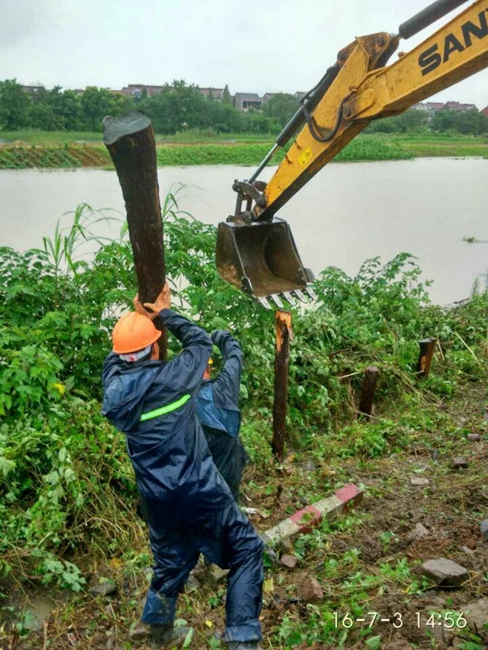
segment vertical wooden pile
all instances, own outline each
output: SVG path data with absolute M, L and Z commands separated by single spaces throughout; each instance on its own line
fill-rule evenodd
M 162 221 L 157 174 L 157 159 L 154 132 L 149 118 L 136 112 L 117 118 L 104 118 L 104 141 L 115 167 L 121 187 L 126 207 L 129 235 L 132 247 L 138 284 L 138 292 L 141 302 L 153 302 L 161 291 L 165 281 L 165 264 Z M 160 358 L 165 359 L 167 349 L 166 336 L 160 338 Z M 157 318 L 155 324 L 158 329 L 164 330 Z
M 374 398 L 376 390 L 377 382 L 379 373 L 379 369 L 375 366 L 368 366 L 365 370 L 365 375 L 360 400 L 358 412 L 358 417 L 365 416 L 370 417 L 372 414 Z
M 291 312 L 277 310 L 275 317 L 276 339 L 275 372 L 273 416 L 273 430 L 272 451 L 279 461 L 284 460 L 286 431 L 286 423 L 288 388 L 289 349 L 292 333 Z
M 431 365 L 437 342 L 437 338 L 427 338 L 419 341 L 420 352 L 419 353 L 419 357 L 416 369 L 419 375 L 425 378 L 428 378 L 430 371 Z

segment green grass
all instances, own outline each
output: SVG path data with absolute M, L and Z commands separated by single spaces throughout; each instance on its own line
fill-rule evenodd
M 342 151 L 336 156 L 335 161 L 340 162 L 374 161 L 389 160 L 403 160 L 413 158 L 414 154 L 406 149 L 403 143 L 399 143 L 387 141 L 387 142 L 374 136 L 366 135 L 361 135 L 355 139 Z
M 24 131 L 4 132 L 0 132 L 0 142 L 7 143 L 11 143 L 19 141 L 29 144 L 61 144 L 77 142 L 97 142 L 102 143 L 104 135 L 100 132 L 96 133 L 92 132 L 54 131 L 30 130 L 22 130 Z
M 246 143 L 262 143 L 266 142 L 271 147 L 275 140 L 277 134 L 227 133 L 218 133 L 211 129 L 196 129 L 188 131 L 181 132 L 171 135 L 166 135 L 156 134 L 156 143 L 231 143 L 235 142 Z
M 410 152 L 416 157 L 484 157 L 488 156 L 488 143 L 472 142 L 441 142 L 435 141 L 415 142 L 417 141 L 408 142 L 404 141 L 400 145 Z
M 266 155 L 270 148 L 269 144 L 235 144 L 230 145 L 220 144 L 198 144 L 194 145 L 170 146 L 161 146 L 157 148 L 158 165 L 162 166 L 177 165 L 257 165 Z M 284 157 L 282 152 L 277 154 L 274 160 L 278 163 Z
M 376 135 L 390 143 L 399 144 L 417 157 L 457 157 L 488 156 L 488 140 L 482 137 L 468 136 L 464 136 L 460 134 L 452 134 L 430 133 L 426 135 L 413 134 L 396 135 Z
M 156 134 L 156 143 L 232 143 L 236 142 L 247 143 L 267 143 L 271 147 L 275 139 L 275 134 L 225 133 L 217 133 L 212 129 L 197 129 L 170 135 Z M 25 129 L 27 130 L 8 132 L 9 131 L 0 132 L 0 143 L 11 143 L 19 141 L 29 144 L 60 144 L 76 142 L 103 143 L 103 132 L 46 131 Z

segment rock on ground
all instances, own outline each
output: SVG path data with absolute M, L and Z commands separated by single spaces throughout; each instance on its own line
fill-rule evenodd
M 113 581 L 108 581 L 91 587 L 88 590 L 89 593 L 95 597 L 100 596 L 106 596 L 113 593 L 118 589 Z
M 281 557 L 280 561 L 281 565 L 287 568 L 291 569 L 295 568 L 295 567 L 297 563 L 297 558 L 291 555 L 287 554 L 286 554 Z
M 430 483 L 429 479 L 417 477 L 413 477 L 410 481 L 412 486 L 420 487 L 423 486 L 428 486 Z
M 468 464 L 467 460 L 463 457 L 456 457 L 454 458 L 453 458 L 450 464 L 450 468 L 455 470 L 468 468 Z
M 459 586 L 467 578 L 468 574 L 467 569 L 448 559 L 444 558 L 437 558 L 439 559 L 429 560 L 421 565 L 421 569 L 425 575 L 435 581 L 438 586 Z
M 308 574 L 303 574 L 299 579 L 297 584 L 299 593 L 303 600 L 311 603 L 323 601 L 324 594 L 321 586 L 317 579 Z
M 429 531 L 422 523 L 417 523 L 414 530 L 407 534 L 407 541 L 412 542 L 427 536 L 431 533 Z
M 488 540 L 488 519 L 483 521 L 482 521 L 480 525 L 480 531 L 487 542 Z

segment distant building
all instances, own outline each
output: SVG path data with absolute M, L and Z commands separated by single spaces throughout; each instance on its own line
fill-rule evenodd
M 45 90 L 44 86 L 36 85 L 25 85 L 21 87 L 23 91 L 28 94 L 37 94 Z
M 412 107 L 415 109 L 425 111 L 427 112 L 429 118 L 433 117 L 439 111 L 443 110 L 444 104 L 441 102 L 422 102 Z
M 265 94 L 262 99 L 263 103 L 263 104 L 267 104 L 270 100 L 271 99 L 278 94 L 283 94 L 288 95 L 288 93 L 265 93 Z M 294 92 L 293 97 L 299 101 L 303 99 L 307 93 L 305 92 Z
M 168 85 L 162 86 L 156 85 L 134 84 L 129 84 L 128 86 L 123 88 L 119 91 L 114 90 L 113 93 L 120 94 L 137 98 L 142 96 L 144 88 L 149 98 L 161 92 L 164 88 L 168 88 Z M 201 95 L 205 98 L 211 96 L 217 101 L 221 101 L 223 97 L 224 89 L 220 88 L 207 87 L 198 89 Z
M 215 100 L 220 101 L 221 101 L 223 97 L 224 89 L 214 88 L 211 87 L 207 88 L 200 88 L 199 86 L 198 90 L 199 90 L 200 94 L 206 98 L 210 96 L 212 96 Z
M 455 101 L 449 101 L 444 104 L 443 110 L 449 110 L 465 112 L 470 110 L 474 110 L 478 111 L 476 105 L 467 103 L 462 103 Z
M 235 93 L 234 98 L 234 106 L 239 110 L 246 112 L 250 109 L 261 109 L 263 104 L 263 100 L 255 93 Z
M 484 116 L 488 118 L 488 105 L 487 107 L 481 110 L 481 112 Z
M 478 110 L 474 104 L 462 103 L 455 101 L 449 101 L 444 103 L 440 102 L 422 102 L 418 104 L 413 107 L 414 109 L 426 111 L 430 119 L 437 113 L 444 110 L 460 111 L 465 112 L 471 110 Z
M 124 95 L 133 97 L 138 98 L 142 96 L 144 89 L 146 92 L 148 97 L 154 96 L 162 91 L 165 86 L 159 86 L 139 84 L 129 84 L 128 86 L 121 89 L 120 93 Z

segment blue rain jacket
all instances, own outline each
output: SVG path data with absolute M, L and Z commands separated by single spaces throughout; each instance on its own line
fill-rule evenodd
M 197 398 L 197 415 L 202 427 L 215 464 L 237 501 L 239 494 L 239 488 L 243 469 L 248 459 L 246 453 L 238 436 L 240 428 L 241 417 L 238 405 L 243 356 L 240 346 L 237 340 L 226 331 L 215 331 L 211 336 L 213 343 L 219 347 L 223 357 L 223 365 L 217 379 L 204 380 Z
M 177 597 L 201 552 L 212 562 L 230 570 L 226 606 L 226 640 L 231 641 L 248 641 L 261 639 L 259 616 L 261 604 L 263 544 L 247 519 L 240 511 L 227 485 L 215 467 L 196 414 L 196 401 L 205 368 L 212 351 L 212 341 L 205 331 L 171 310 L 161 310 L 160 315 L 163 325 L 183 343 L 183 352 L 169 362 L 149 361 L 133 364 L 122 361 L 117 354 L 111 353 L 104 362 L 103 377 L 104 396 L 102 412 L 126 437 L 127 450 L 134 468 L 144 513 L 149 526 L 151 546 L 155 562 L 154 575 L 141 619 L 148 624 L 166 624 L 174 620 Z
M 239 433 L 241 418 L 238 406 L 243 354 L 237 341 L 227 331 L 217 331 L 212 333 L 212 340 L 219 348 L 223 357 L 223 366 L 216 380 L 205 380 L 198 395 L 197 406 L 198 419 L 202 425 L 226 433 L 232 437 L 237 437 Z

